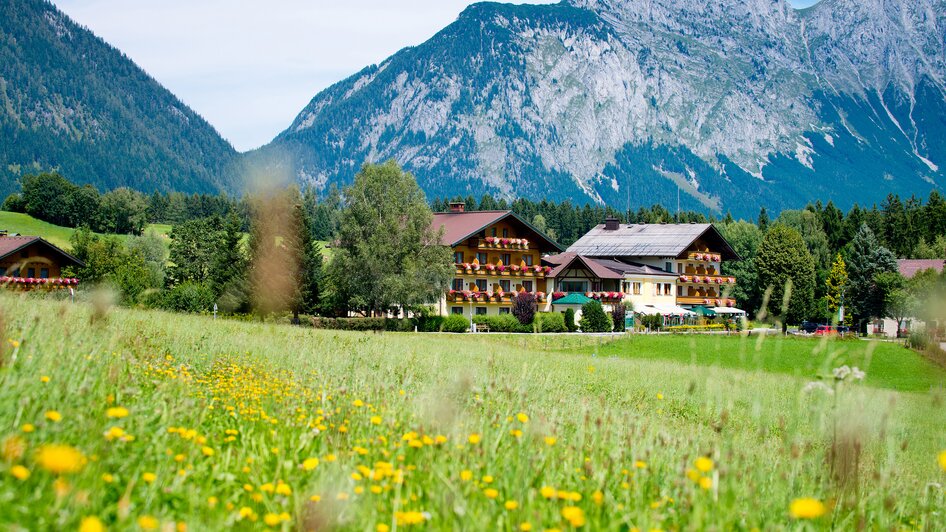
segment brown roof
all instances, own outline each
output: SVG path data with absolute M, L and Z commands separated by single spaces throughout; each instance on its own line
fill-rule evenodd
M 69 261 L 77 265 L 84 266 L 84 263 L 75 257 L 43 239 L 36 236 L 5 236 L 0 238 L 0 260 L 1 260 L 33 244 L 38 243 L 45 246 L 64 257 Z
M 602 279 L 623 279 L 623 274 L 606 267 L 586 257 L 573 253 L 567 252 L 557 255 L 547 257 L 543 260 L 555 265 L 548 276 L 553 278 L 572 267 L 577 262 L 586 269 L 590 271 L 595 277 Z
M 945 259 L 922 260 L 908 259 L 904 259 L 902 260 L 898 260 L 898 267 L 900 274 L 907 278 L 912 278 L 918 273 L 932 268 L 938 272 L 942 272 L 944 268 Z
M 434 213 L 431 226 L 436 231 L 442 227 L 444 231 L 443 243 L 449 246 L 457 246 L 486 228 L 507 218 L 512 218 L 527 228 L 545 242 L 547 247 L 558 251 L 563 250 L 560 246 L 530 224 L 511 211 L 478 211 Z
M 724 261 L 732 260 L 737 261 L 741 259 L 726 240 L 712 224 L 619 224 L 617 229 L 607 229 L 606 224 L 595 226 L 567 249 L 582 255 L 597 257 L 682 257 L 697 239 L 704 239 L 712 243 L 713 248 L 718 250 Z

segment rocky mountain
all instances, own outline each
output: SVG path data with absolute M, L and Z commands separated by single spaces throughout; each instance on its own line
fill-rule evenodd
M 223 171 L 237 153 L 209 124 L 117 50 L 71 20 L 45 0 L 1 0 L 0 5 L 0 195 L 17 190 L 17 177 L 32 171 L 58 169 L 73 182 L 91 183 L 104 190 L 126 185 L 143 191 L 174 190 L 189 192 L 209 192 L 234 189 Z
M 455 22 L 420 46 L 406 49 L 321 92 L 271 144 L 248 155 L 250 159 L 292 172 L 302 182 L 324 187 L 331 183 L 347 183 L 364 160 L 396 159 L 416 174 L 429 195 L 480 194 L 606 202 L 614 206 L 663 205 L 751 216 L 763 205 L 776 210 L 830 198 L 843 207 L 877 201 L 888 193 L 925 194 L 946 184 L 946 91 L 944 87 L 946 0 L 827 0 L 800 12 L 781 0 L 568 0 L 556 5 L 473 4 Z

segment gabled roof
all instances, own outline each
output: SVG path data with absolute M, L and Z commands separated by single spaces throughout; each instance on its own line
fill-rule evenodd
M 583 267 L 588 270 L 596 277 L 602 279 L 622 279 L 623 275 L 616 271 L 610 269 L 588 258 L 574 253 L 568 252 L 547 257 L 544 260 L 554 265 L 552 270 L 546 277 L 555 278 L 572 267 Z
M 915 259 L 903 259 L 897 261 L 900 274 L 907 278 L 912 278 L 918 273 L 925 270 L 932 269 L 938 272 L 942 272 L 944 268 L 944 264 L 946 260 L 942 259 L 925 260 Z
M 701 238 L 712 242 L 713 251 L 719 252 L 724 260 L 742 260 L 712 224 L 620 224 L 616 230 L 606 230 L 605 225 L 601 224 L 592 229 L 571 246 L 567 251 L 594 257 L 681 257 L 692 245 L 697 240 Z
M 443 243 L 451 247 L 459 245 L 488 227 L 506 219 L 511 218 L 533 232 L 547 245 L 543 246 L 551 248 L 557 251 L 563 251 L 562 247 L 532 225 L 511 211 L 506 210 L 502 211 L 479 211 L 434 213 L 431 226 L 436 231 L 442 227 L 444 230 Z
M 83 262 L 58 247 L 39 237 L 35 236 L 8 236 L 4 237 L 0 237 L 0 260 L 1 260 L 33 244 L 38 243 L 45 246 L 74 264 L 81 266 L 86 266 Z
M 655 276 L 671 277 L 675 278 L 679 275 L 671 272 L 648 265 L 614 259 L 592 258 L 591 260 L 608 268 L 620 272 L 623 276 L 632 275 Z

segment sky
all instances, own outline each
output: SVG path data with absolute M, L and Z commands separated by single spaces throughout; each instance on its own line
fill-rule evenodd
M 239 152 L 265 145 L 284 129 L 318 92 L 372 64 L 377 64 L 404 47 L 421 44 L 453 21 L 471 1 L 462 0 L 52 0 L 58 8 L 127 55 L 165 87 L 212 124 Z M 818 0 L 790 0 L 797 7 L 813 4 Z M 559 0 L 520 0 L 515 3 L 553 3 Z

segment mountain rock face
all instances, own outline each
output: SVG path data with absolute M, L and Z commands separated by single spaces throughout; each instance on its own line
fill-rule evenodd
M 57 169 L 73 182 L 90 183 L 106 190 L 126 185 L 144 191 L 211 192 L 235 188 L 222 177 L 226 166 L 236 154 L 232 147 L 206 122 L 122 54 L 43 0 L 4 0 L 0 2 L 0 192 L 4 195 L 18 189 L 17 178 L 25 173 Z
M 761 204 L 776 210 L 804 205 L 808 200 L 833 200 L 841 206 L 878 201 L 888 193 L 921 194 L 943 187 L 946 161 L 946 51 L 946 0 L 824 0 L 815 7 L 797 12 L 784 0 L 572 0 L 553 5 L 473 4 L 456 21 L 421 46 L 406 49 L 319 94 L 271 144 L 250 154 L 248 159 L 294 173 L 301 182 L 320 186 L 348 183 L 364 161 L 394 158 L 415 173 L 429 195 L 481 194 L 606 202 L 617 207 L 661 204 L 705 211 L 754 215 Z

